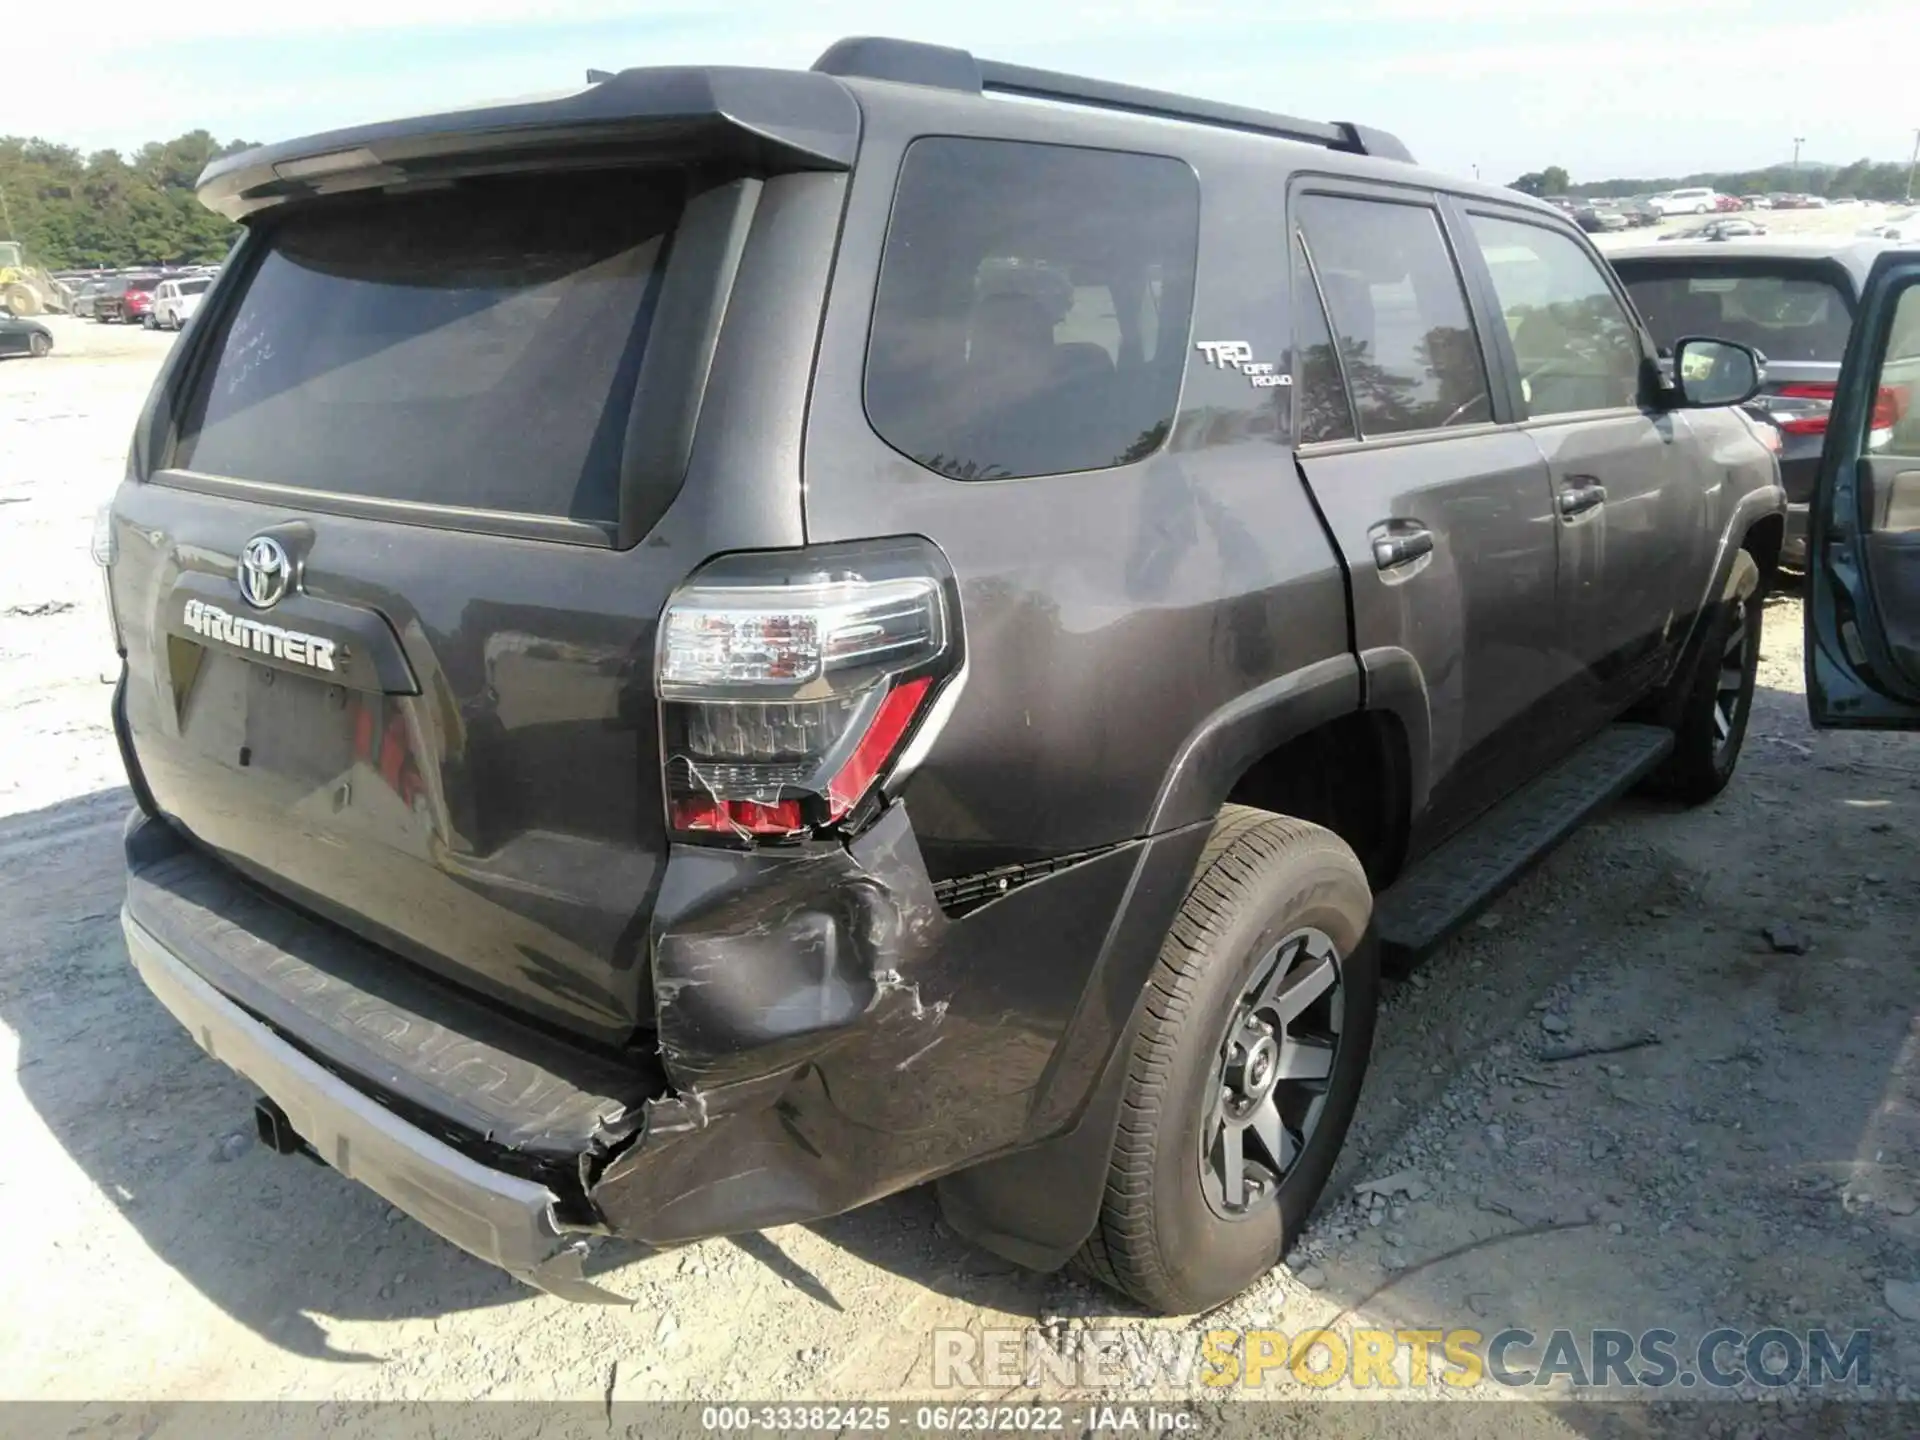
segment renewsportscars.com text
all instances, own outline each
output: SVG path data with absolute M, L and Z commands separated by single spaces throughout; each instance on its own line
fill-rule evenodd
M 1771 1327 L 1749 1332 L 1722 1327 L 1686 1344 L 1674 1330 L 1656 1328 L 1636 1333 L 1609 1328 L 1532 1330 L 1311 1328 L 1291 1333 L 1275 1329 L 1186 1331 L 1089 1328 L 1054 1338 L 1037 1329 L 937 1330 L 932 1335 L 932 1377 L 936 1390 L 1054 1386 L 1070 1389 L 1177 1387 L 1250 1388 L 1293 1382 L 1315 1388 L 1410 1389 L 1438 1386 L 1457 1391 L 1488 1385 L 1514 1389 L 1566 1384 L 1614 1389 L 1730 1389 L 1749 1382 L 1762 1387 L 1865 1387 L 1872 1383 L 1871 1333 Z

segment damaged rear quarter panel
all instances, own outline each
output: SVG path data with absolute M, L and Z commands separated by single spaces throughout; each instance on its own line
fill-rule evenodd
M 848 848 L 824 842 L 782 855 L 690 847 L 677 850 L 655 912 L 654 975 L 661 1059 L 677 1093 L 650 1103 L 643 1137 L 609 1164 L 593 1191 L 593 1201 L 616 1229 L 656 1244 L 837 1213 L 1025 1141 L 1049 1067 L 1079 1006 L 1138 858 L 1136 845 L 1117 846 L 959 919 L 949 919 L 937 904 L 904 804 L 896 804 Z

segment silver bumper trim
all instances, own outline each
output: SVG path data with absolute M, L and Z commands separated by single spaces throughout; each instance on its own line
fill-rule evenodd
M 212 987 L 123 909 L 122 922 L 131 959 L 143 982 L 210 1056 L 239 1073 L 280 1106 L 301 1138 L 332 1168 L 362 1184 L 455 1245 L 537 1287 L 567 1299 L 623 1304 L 630 1303 L 587 1280 L 582 1271 L 585 1237 L 564 1234 L 553 1210 L 558 1198 L 544 1185 L 488 1168 L 416 1127 L 320 1066 Z

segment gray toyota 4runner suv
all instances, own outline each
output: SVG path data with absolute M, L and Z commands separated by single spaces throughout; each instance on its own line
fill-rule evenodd
M 836 44 L 810 72 L 630 69 L 561 98 L 338 131 L 217 161 L 199 193 L 247 233 L 158 378 L 97 541 L 125 665 L 114 716 L 135 793 L 124 931 L 141 977 L 203 1047 L 257 1086 L 262 1138 L 324 1159 L 464 1248 L 560 1295 L 596 1297 L 588 1245 L 608 1233 L 661 1245 L 829 1215 L 929 1180 L 958 1232 L 1034 1268 L 1070 1260 L 1155 1309 L 1194 1312 L 1232 1295 L 1277 1261 L 1328 1179 L 1367 1065 L 1381 969 L 1431 949 L 1589 811 L 1638 781 L 1694 802 L 1725 785 L 1743 738 L 1758 652 L 1760 585 L 1783 535 L 1776 458 L 1738 407 L 1761 382 L 1751 350 L 1689 336 L 1666 373 L 1623 290 L 1570 220 L 1520 195 L 1421 170 L 1392 136 L 1006 65 L 903 41 Z

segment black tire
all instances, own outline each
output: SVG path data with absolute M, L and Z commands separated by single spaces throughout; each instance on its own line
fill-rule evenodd
M 1367 933 L 1373 900 L 1361 863 L 1338 835 L 1315 825 L 1238 805 L 1223 809 L 1161 951 L 1127 1042 L 1131 1047 L 1123 1100 L 1099 1221 L 1075 1261 L 1083 1272 L 1162 1314 L 1190 1314 L 1210 1309 L 1239 1293 L 1275 1264 L 1320 1197 L 1353 1114 L 1368 1060 L 1378 1003 L 1378 951 Z M 1256 1152 L 1234 1167 L 1242 1177 L 1244 1208 L 1236 1211 L 1209 1189 L 1222 1172 L 1217 1145 L 1232 1056 L 1245 1054 L 1233 1045 L 1263 974 L 1302 975 L 1334 956 L 1332 1047 L 1324 1082 L 1288 1083 L 1284 1096 L 1316 1095 L 1312 1116 L 1298 1129 L 1283 1119 L 1289 1145 L 1303 1139 L 1273 1185 L 1258 1136 L 1241 1140 Z M 1307 959 L 1296 964 L 1285 957 L 1296 941 Z M 1277 1102 L 1283 1088 L 1267 1082 Z M 1293 1038 L 1281 1025 L 1281 1046 Z
M 1764 592 L 1757 565 L 1748 562 L 1739 594 L 1717 605 L 1674 719 L 1676 746 L 1668 758 L 1642 787 L 1649 793 L 1689 805 L 1699 805 L 1717 796 L 1733 777 L 1751 714 L 1761 643 Z
M 52 341 L 47 335 L 35 334 L 30 337 L 29 346 L 29 354 L 34 358 L 41 358 L 47 355 L 52 350 Z

